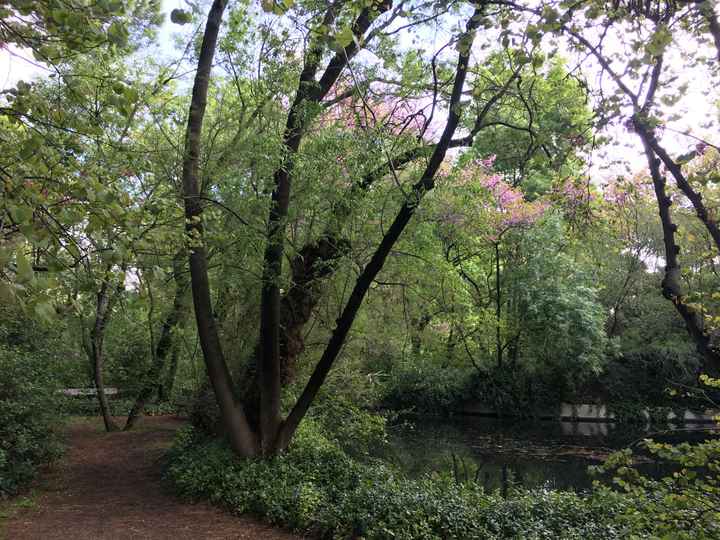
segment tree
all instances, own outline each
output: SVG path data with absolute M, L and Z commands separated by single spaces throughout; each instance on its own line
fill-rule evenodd
M 481 8 L 476 8 L 458 42 L 459 55 L 449 101 L 448 119 L 440 139 L 433 150 L 428 163 L 370 261 L 359 277 L 325 351 L 307 385 L 285 421 L 280 421 L 279 311 L 280 299 L 277 281 L 280 275 L 284 240 L 284 222 L 288 212 L 292 169 L 292 156 L 276 171 L 268 229 L 269 234 L 264 266 L 261 325 L 262 361 L 259 368 L 260 408 L 258 429 L 254 431 L 242 406 L 235 399 L 229 373 L 212 316 L 205 249 L 201 242 L 203 237 L 201 195 L 198 180 L 198 162 L 202 124 L 206 104 L 210 70 L 225 3 L 216 1 L 211 8 L 201 49 L 189 115 L 183 172 L 188 234 L 193 243 L 190 260 L 196 318 L 208 371 L 233 448 L 241 455 L 272 454 L 287 446 L 337 357 L 362 301 L 374 278 L 381 269 L 388 254 L 414 213 L 422 197 L 434 187 L 434 178 L 444 158 L 460 120 L 459 106 L 468 69 L 470 51 L 475 31 L 479 25 L 482 13 Z M 317 36 L 311 37 L 310 56 L 306 57 L 297 93 L 289 111 L 283 144 L 291 154 L 299 149 L 304 123 L 300 113 L 303 108 L 323 98 L 334 84 L 347 63 L 358 51 L 358 44 L 376 18 L 391 7 L 389 3 L 374 3 L 369 7 L 364 7 L 349 27 L 350 38 L 329 62 L 325 72 L 316 83 L 320 88 L 312 86 L 324 46 Z M 324 14 L 322 19 L 327 25 L 335 19 L 337 6 L 333 5 Z
M 720 358 L 712 335 L 714 330 L 707 325 L 703 313 L 690 303 L 682 283 L 677 230 L 671 211 L 672 200 L 668 194 L 666 176 L 660 165 L 664 166 L 715 242 L 716 249 L 720 247 L 720 231 L 703 199 L 703 194 L 689 183 L 682 170 L 682 163 L 697 155 L 697 149 L 681 158 L 672 158 L 658 138 L 660 127 L 668 127 L 673 118 L 662 108 L 674 105 L 686 90 L 686 82 L 668 74 L 666 56 L 672 48 L 675 39 L 696 39 L 701 43 L 714 34 L 715 11 L 706 2 L 679 4 L 672 2 L 642 3 L 618 1 L 607 12 L 602 2 L 592 2 L 578 8 L 552 4 L 540 9 L 513 3 L 515 7 L 536 17 L 534 23 L 538 29 L 567 36 L 572 46 L 585 51 L 592 56 L 617 90 L 602 101 L 606 120 L 622 114 L 623 109 L 631 111 L 624 125 L 641 140 L 654 188 L 665 244 L 665 275 L 662 285 L 663 295 L 672 302 L 705 360 L 705 369 L 712 373 L 720 371 Z M 610 36 L 618 43 L 629 43 L 629 52 L 618 60 L 604 47 Z M 693 68 L 700 70 L 709 63 L 700 56 L 693 60 Z M 590 31 L 601 28 L 599 36 L 592 36 Z M 624 63 L 625 68 L 618 67 L 619 62 Z

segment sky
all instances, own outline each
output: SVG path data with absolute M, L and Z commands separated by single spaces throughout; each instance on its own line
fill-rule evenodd
M 630 171 L 643 171 L 647 166 L 640 144 L 636 137 L 628 133 L 620 125 L 608 128 L 608 134 L 617 143 L 607 149 L 607 158 L 598 154 L 591 157 L 590 174 L 597 183 L 602 183 L 618 175 L 626 174 Z M 20 80 L 26 81 L 47 76 L 48 70 L 33 59 L 31 54 L 14 46 L 0 47 L 0 91 L 13 87 Z M 700 128 L 710 115 L 717 117 L 717 108 L 702 91 L 707 89 L 707 84 L 690 84 L 687 96 L 683 101 L 682 118 L 674 126 L 681 131 L 689 131 L 699 136 L 710 137 L 714 135 Z M 158 32 L 158 47 L 152 54 L 166 55 L 170 58 L 177 56 L 173 42 L 173 35 L 182 29 L 169 21 L 169 14 L 173 9 L 183 7 L 184 0 L 163 0 L 162 7 L 165 19 Z M 679 153 L 683 153 L 694 146 L 694 140 L 667 131 L 662 139 L 665 144 Z M 670 61 L 678 73 L 683 74 L 683 59 L 675 58 Z M 447 38 L 443 35 L 428 35 L 428 41 L 439 42 Z M 590 61 L 585 63 L 591 73 L 598 68 Z M 612 164 L 616 160 L 625 164 Z M 588 78 L 592 81 L 592 75 Z
M 21 80 L 28 81 L 38 78 L 46 77 L 50 71 L 33 59 L 32 55 L 26 50 L 22 50 L 12 45 L 0 48 L 0 92 L 13 87 Z M 186 2 L 182 0 L 162 0 L 162 12 L 165 16 L 164 21 L 158 32 L 158 48 L 164 53 L 173 54 L 173 43 L 172 36 L 181 28 L 169 21 L 169 13 L 176 8 L 182 8 Z

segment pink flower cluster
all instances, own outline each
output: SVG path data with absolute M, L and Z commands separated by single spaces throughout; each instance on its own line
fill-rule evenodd
M 603 198 L 608 203 L 618 207 L 623 207 L 637 203 L 638 199 L 654 196 L 652 188 L 648 179 L 639 175 L 628 179 L 622 178 L 611 182 L 603 188 Z
M 363 130 L 374 129 L 383 129 L 394 135 L 398 136 L 408 132 L 415 135 L 421 131 L 425 123 L 426 119 L 424 111 L 416 106 L 417 104 L 408 100 L 391 96 L 361 98 L 353 96 L 345 99 L 327 110 L 320 119 L 320 125 L 324 127 L 339 125 L 346 128 Z
M 573 181 L 572 179 L 567 179 L 559 188 L 558 193 L 567 207 L 574 208 L 588 204 L 592 199 L 592 195 L 586 186 Z
M 509 229 L 530 226 L 541 218 L 549 207 L 548 201 L 527 201 L 521 191 L 504 181 L 500 175 L 493 174 L 480 179 L 480 185 L 490 193 L 491 197 L 486 209 L 489 215 L 491 227 L 490 241 L 495 241 Z M 487 169 L 495 161 L 495 155 L 483 160 L 478 162 Z
M 491 169 L 495 161 L 495 155 L 482 159 L 477 159 L 465 166 L 455 178 L 454 186 L 459 189 L 461 196 L 460 201 L 445 201 L 439 217 L 444 224 L 475 229 L 475 233 L 489 242 L 496 243 L 508 230 L 528 227 L 541 219 L 549 207 L 549 200 L 527 201 L 521 190 L 510 185 L 499 174 L 493 173 Z M 484 193 L 480 194 L 476 191 L 479 186 Z

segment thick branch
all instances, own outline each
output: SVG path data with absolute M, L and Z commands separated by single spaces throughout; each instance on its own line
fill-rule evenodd
M 309 120 L 307 104 L 318 103 L 326 96 L 349 61 L 359 50 L 357 43 L 362 41 L 375 16 L 390 8 L 391 2 L 385 1 L 380 4 L 364 8 L 353 24 L 352 31 L 355 38 L 351 43 L 331 59 L 318 83 L 315 82 L 315 76 L 324 47 L 323 41 L 316 36 L 306 56 L 304 68 L 301 73 L 295 98 L 290 108 L 283 137 L 284 157 L 274 174 L 274 184 L 267 227 L 267 241 L 264 258 L 261 300 L 260 343 L 261 359 L 259 373 L 260 395 L 260 424 L 261 446 L 264 453 L 272 453 L 280 424 L 280 397 L 281 383 L 280 340 L 281 310 L 280 281 L 282 274 L 286 220 L 288 212 L 295 157 L 300 146 L 304 130 Z M 324 21 L 326 25 L 334 19 L 336 4 L 332 4 L 325 14 Z
M 698 351 L 705 360 L 705 367 L 713 374 L 720 372 L 720 357 L 711 344 L 711 338 L 705 333 L 703 318 L 701 313 L 687 305 L 681 282 L 681 271 L 678 260 L 678 256 L 680 249 L 675 242 L 675 235 L 678 226 L 672 222 L 670 207 L 672 202 L 665 189 L 666 181 L 660 171 L 660 162 L 655 155 L 652 148 L 645 138 L 641 138 L 648 162 L 659 211 L 663 233 L 666 263 L 665 270 L 665 276 L 662 282 L 662 291 L 664 296 L 672 302 L 676 310 L 683 319 L 689 332 L 695 343 Z M 636 129 L 643 127 L 636 122 Z

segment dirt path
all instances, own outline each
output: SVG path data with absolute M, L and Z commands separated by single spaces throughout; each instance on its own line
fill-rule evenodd
M 187 504 L 168 493 L 160 478 L 159 460 L 171 441 L 175 431 L 183 422 L 169 417 L 147 417 L 134 432 L 107 434 L 101 431 L 101 422 L 92 418 L 72 425 L 68 428 L 70 448 L 60 464 L 43 478 L 32 508 L 18 508 L 0 530 L 0 538 L 11 540 L 32 540 L 73 539 L 82 540 L 115 539 L 171 539 L 175 540 L 232 539 L 289 540 L 300 538 L 249 518 L 236 517 L 204 504 Z

